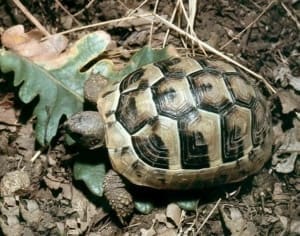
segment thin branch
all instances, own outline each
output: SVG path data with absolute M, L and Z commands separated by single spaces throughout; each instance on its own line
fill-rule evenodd
M 119 22 L 133 20 L 138 18 L 142 18 L 147 19 L 147 17 L 152 16 L 154 15 L 150 13 L 147 14 L 144 14 L 136 16 L 132 16 L 115 19 L 103 22 L 101 22 L 85 26 L 78 27 L 65 31 L 59 33 L 57 33 L 61 35 L 70 33 L 83 30 L 86 29 L 93 28 L 105 25 L 117 23 Z
M 219 198 L 215 205 L 207 216 L 202 223 L 198 229 L 196 233 L 196 235 L 198 235 L 200 231 L 206 223 L 216 209 L 219 205 L 221 201 L 221 198 Z
M 175 18 L 176 13 L 178 9 L 180 2 L 180 0 L 177 0 L 176 4 L 171 16 L 170 21 L 172 24 Z M 168 37 L 170 32 L 170 28 L 168 28 L 164 38 L 163 45 L 163 47 L 165 47 L 167 42 Z
M 183 35 L 184 35 L 192 40 L 193 40 L 200 45 L 205 49 L 221 57 L 225 60 L 237 66 L 253 76 L 263 81 L 272 93 L 276 93 L 276 90 L 268 83 L 266 79 L 265 79 L 260 75 L 249 69 L 231 58 L 219 51 L 214 48 L 208 44 L 191 35 L 191 34 L 186 33 L 186 32 L 175 25 L 169 22 L 160 16 L 156 14 L 152 14 L 157 18 L 163 23 L 174 30 Z
M 126 16 L 131 16 L 135 13 L 144 5 L 148 2 L 148 0 L 144 0 L 141 4 L 134 9 L 130 11 L 130 13 Z M 128 9 L 127 6 L 126 8 Z
M 295 22 L 298 29 L 300 29 L 300 24 L 296 17 L 295 17 L 286 5 L 282 2 L 281 3 L 282 7 L 284 8 L 287 13 L 288 16 Z
M 51 36 L 51 35 L 41 23 L 36 19 L 22 3 L 18 0 L 13 0 L 14 3 L 23 13 L 39 30 L 46 36 L 48 37 Z
M 74 23 L 75 21 L 77 25 L 82 25 L 76 18 L 76 17 L 69 12 L 63 5 L 59 0 L 55 0 L 56 4 L 69 16 L 74 20 Z
M 222 50 L 227 46 L 233 41 L 240 38 L 245 31 L 246 31 L 254 25 L 267 11 L 268 10 L 269 10 L 274 3 L 278 1 L 276 0 L 272 0 L 274 1 L 271 1 L 265 9 L 258 15 L 256 19 L 246 26 L 246 28 L 245 28 L 230 40 L 222 46 L 221 45 L 220 50 Z
M 82 13 L 86 10 L 92 5 L 95 0 L 90 0 L 92 1 L 89 1 L 87 5 L 79 11 L 72 15 L 75 17 Z
M 152 20 L 151 23 L 150 31 L 149 40 L 149 44 L 151 48 L 153 34 L 154 22 L 154 20 Z M 153 14 L 156 14 L 159 2 L 159 0 L 156 0 L 155 5 L 153 10 Z

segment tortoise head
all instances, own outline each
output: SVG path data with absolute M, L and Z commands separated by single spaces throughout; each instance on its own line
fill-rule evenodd
M 74 114 L 70 119 L 65 122 L 65 129 L 68 134 L 77 142 L 82 146 L 89 149 L 94 149 L 100 147 L 104 144 L 104 138 L 105 134 L 104 123 L 99 113 L 95 111 L 85 111 Z
M 84 111 L 75 114 L 69 119 L 65 123 L 65 129 L 68 134 L 78 143 L 82 146 L 89 149 L 94 149 L 100 147 L 104 144 L 104 136 L 105 134 L 104 123 L 98 111 Z M 93 75 L 84 83 L 84 93 L 85 101 L 90 105 L 95 108 L 97 103 L 98 97 L 102 89 L 106 86 L 107 82 L 105 78 L 100 75 Z

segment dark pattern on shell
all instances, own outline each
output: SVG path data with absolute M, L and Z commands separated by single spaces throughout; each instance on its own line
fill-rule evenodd
M 198 111 L 194 111 L 187 115 L 181 118 L 178 122 L 178 127 L 180 136 L 181 148 L 181 164 L 183 169 L 198 169 L 205 168 L 209 167 L 208 148 L 208 144 L 205 139 L 202 132 L 190 130 L 189 131 L 188 127 L 191 123 L 201 119 Z
M 154 167 L 156 167 L 166 169 L 168 168 L 168 150 L 159 136 L 155 134 L 151 134 L 148 138 L 144 138 L 138 137 L 133 136 L 132 139 L 133 145 L 139 157 L 146 163 Z
M 185 69 L 174 66 L 181 62 L 180 57 L 153 64 L 160 69 L 164 76 L 150 86 L 144 75 L 146 68 L 141 69 L 131 74 L 122 81 L 119 88 L 120 94 L 118 106 L 115 113 L 116 118 L 131 136 L 133 148 L 140 160 L 152 167 L 163 169 L 169 169 L 170 162 L 174 161 L 175 157 L 170 155 L 170 147 L 158 133 L 160 128 L 157 124 L 163 116 L 177 122 L 177 131 L 180 142 L 180 164 L 182 169 L 202 169 L 217 165 L 238 160 L 246 155 L 252 146 L 259 147 L 264 141 L 269 131 L 268 117 L 263 116 L 267 110 L 261 97 L 250 80 L 243 77 L 237 72 L 226 72 L 202 60 L 198 60 L 200 66 L 198 71 L 188 74 Z M 212 138 L 207 130 L 218 123 L 211 123 L 211 127 L 201 127 L 201 120 L 213 115 L 218 117 L 220 127 L 216 129 L 221 142 L 216 148 L 222 150 L 218 161 L 215 156 L 212 158 L 209 148 L 214 145 Z M 147 126 L 151 127 L 147 137 L 141 137 L 134 135 Z M 217 182 L 227 178 L 226 174 L 219 175 Z M 196 127 L 195 131 L 188 128 L 193 121 Z M 206 117 L 199 114 L 210 114 Z

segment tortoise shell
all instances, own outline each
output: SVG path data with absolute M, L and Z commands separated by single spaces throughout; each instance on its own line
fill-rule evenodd
M 188 58 L 174 58 L 147 65 L 137 70 L 118 82 L 110 83 L 100 95 L 98 101 L 98 109 L 104 121 L 106 134 L 105 140 L 113 169 L 133 183 L 158 189 L 190 189 L 239 181 L 258 171 L 270 157 L 272 140 L 271 118 L 266 101 L 261 93 L 255 86 L 253 82 L 232 66 L 220 61 L 210 61 Z

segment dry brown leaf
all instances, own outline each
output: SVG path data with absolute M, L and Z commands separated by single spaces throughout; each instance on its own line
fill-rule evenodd
M 285 86 L 290 85 L 292 86 L 294 90 L 299 91 L 300 91 L 300 77 L 297 77 L 293 76 L 291 71 L 287 64 L 280 64 L 273 72 L 273 73 L 275 80 L 275 81 L 279 81 L 282 87 L 287 87 Z
M 4 235 L 10 235 L 21 236 L 24 231 L 24 226 L 20 224 L 20 223 L 17 217 L 15 216 L 7 216 L 7 217 L 6 221 L 1 218 L 0 219 L 0 225 L 1 231 L 2 231 Z
M 36 62 L 41 60 L 45 61 L 54 58 L 59 55 L 62 51 L 66 49 L 68 42 L 67 38 L 62 35 L 53 35 L 45 40 L 41 42 L 42 35 L 39 31 L 35 30 L 30 31 L 25 33 L 23 25 L 16 25 L 5 30 L 3 34 L 1 39 L 3 45 L 18 54 L 28 58 Z
M 172 224 L 169 222 L 168 221 L 167 216 L 165 214 L 161 213 L 157 213 L 155 216 L 156 223 L 157 222 L 164 224 L 167 228 L 174 228 L 173 224 Z
M 281 103 L 282 107 L 282 111 L 285 115 L 286 114 L 292 111 L 300 111 L 300 96 L 295 93 L 293 89 L 292 91 L 291 89 L 289 90 L 283 90 L 278 92 L 277 95 L 279 96 Z
M 35 140 L 36 138 L 34 134 L 33 127 L 31 122 L 27 122 L 26 124 L 21 125 L 19 129 L 17 138 L 16 138 L 13 143 L 15 150 L 16 148 L 17 153 L 23 157 L 27 160 L 31 158 L 34 154 L 35 146 Z
M 240 235 L 247 236 L 258 235 L 258 231 L 256 227 L 253 222 L 249 221 L 248 219 L 244 219 L 243 215 L 242 214 L 238 208 L 226 206 L 224 205 L 220 207 L 220 211 L 223 218 L 226 226 L 231 233 L 231 235 Z
M 284 216 L 279 216 L 279 218 L 285 230 L 285 232 L 288 232 L 295 235 L 299 235 L 300 233 L 300 221 L 298 220 L 292 220 Z
M 28 173 L 24 171 L 16 170 L 17 171 L 8 172 L 5 174 L 1 180 L 0 185 L 0 190 L 1 196 L 9 196 L 16 192 L 20 190 L 25 190 L 29 188 L 30 184 L 30 179 Z
M 41 218 L 42 218 L 42 212 L 39 208 L 39 206 L 36 201 L 32 200 L 26 200 L 25 199 L 24 204 L 20 204 L 20 212 L 22 216 L 23 219 L 27 222 L 31 224 L 34 223 L 38 224 L 39 223 Z
M 168 229 L 170 228 L 162 230 L 161 231 L 157 233 L 157 235 L 162 236 L 176 236 L 178 235 L 176 230 L 174 229 Z
M 272 158 L 272 166 L 273 164 L 275 170 L 279 173 L 291 173 L 294 169 L 297 158 L 300 153 L 300 121 L 299 121 L 295 119 L 293 123 L 295 127 L 291 129 L 281 135 L 281 137 L 277 137 L 276 143 L 277 142 L 282 144 L 280 146 Z
M 16 125 L 18 120 L 17 118 L 15 109 L 12 107 L 8 108 L 2 107 L 0 107 L 0 122 L 4 123 L 8 125 Z
M 73 209 L 78 213 L 79 217 L 78 222 L 80 222 L 80 232 L 84 232 L 91 223 L 93 219 L 98 213 L 95 205 L 90 201 L 79 191 L 74 187 L 72 187 L 72 201 L 71 199 L 72 209 Z
M 171 222 L 175 224 L 176 227 L 178 227 L 180 223 L 181 217 L 181 213 L 182 211 L 177 204 L 173 203 L 172 203 L 167 206 L 166 213 L 167 219 L 171 220 Z
M 54 177 L 48 173 L 47 176 L 44 176 L 43 179 L 45 182 L 45 183 L 49 189 L 54 190 L 58 190 L 61 186 L 61 182 L 55 179 L 55 177 Z
M 140 230 L 141 236 L 152 236 L 156 235 L 156 232 L 155 231 L 152 227 L 148 229 L 148 230 L 143 228 Z

